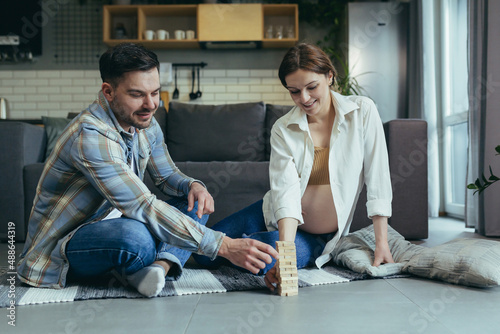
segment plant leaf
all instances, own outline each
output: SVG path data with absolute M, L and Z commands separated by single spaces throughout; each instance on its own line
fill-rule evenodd
M 483 172 L 482 174 L 482 179 L 484 183 L 484 186 L 486 186 L 490 184 L 490 183 L 486 178 Z
M 490 181 L 499 181 L 500 179 L 500 178 L 494 175 L 491 175 L 489 178 Z
M 499 178 L 493 174 L 495 173 L 492 172 L 492 169 L 490 165 L 489 167 L 490 175 L 489 180 L 494 182 L 500 180 L 500 178 Z

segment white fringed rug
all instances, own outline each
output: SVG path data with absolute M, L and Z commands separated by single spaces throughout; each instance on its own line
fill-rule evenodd
M 8 280 L 10 276 L 4 268 L 0 268 L 0 308 L 8 307 L 13 299 L 16 305 L 27 305 L 64 302 L 93 299 L 122 298 L 145 298 L 117 276 L 111 276 L 99 282 L 91 282 L 84 284 L 71 284 L 61 290 L 41 288 L 33 288 L 19 282 L 17 276 L 15 285 L 11 286 Z M 221 267 L 215 270 L 185 268 L 182 277 L 176 281 L 167 281 L 165 287 L 159 295 L 161 297 L 213 293 L 222 293 L 232 291 L 266 289 L 263 276 L 257 276 L 229 267 Z M 367 279 L 368 275 L 355 273 L 347 269 L 330 266 L 320 269 L 302 269 L 298 270 L 300 288 L 328 284 L 332 284 L 349 282 L 354 280 Z

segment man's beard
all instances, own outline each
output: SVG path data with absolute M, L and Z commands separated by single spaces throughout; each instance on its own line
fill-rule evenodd
M 146 109 L 138 110 L 131 114 L 126 113 L 119 102 L 116 102 L 116 100 L 112 100 L 109 104 L 117 119 L 120 123 L 124 123 L 129 125 L 137 129 L 143 129 L 148 128 L 152 120 L 152 118 L 146 123 L 137 121 L 133 119 L 133 115 L 138 112 L 155 113 Z

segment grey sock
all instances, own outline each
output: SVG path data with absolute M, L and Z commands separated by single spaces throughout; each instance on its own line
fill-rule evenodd
M 127 276 L 127 281 L 139 291 L 142 295 L 149 297 L 154 297 L 158 295 L 164 287 L 165 283 L 165 269 L 160 265 L 156 264 L 152 264 L 151 266 L 145 267 L 133 274 Z

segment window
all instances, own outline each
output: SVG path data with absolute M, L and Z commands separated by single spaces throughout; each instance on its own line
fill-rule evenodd
M 442 73 L 442 85 L 443 99 L 442 114 L 443 154 L 442 158 L 444 190 L 444 209 L 448 215 L 464 219 L 465 207 L 466 177 L 468 134 L 467 129 L 468 99 L 467 88 L 468 73 L 467 38 L 467 0 L 449 0 L 442 3 L 444 7 L 442 13 L 443 34 Z

